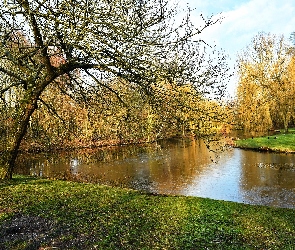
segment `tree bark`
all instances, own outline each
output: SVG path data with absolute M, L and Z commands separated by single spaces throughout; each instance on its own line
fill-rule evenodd
M 6 168 L 4 176 L 4 179 L 12 179 L 13 172 L 15 167 L 15 163 L 17 158 L 21 142 L 25 135 L 26 134 L 28 125 L 31 117 L 34 112 L 37 108 L 37 98 L 33 98 L 25 107 L 23 113 L 23 115 L 21 119 L 16 121 L 19 125 L 16 126 L 16 132 L 13 144 L 12 145 L 8 152 L 7 156 L 6 157 Z
M 284 121 L 284 130 L 286 134 L 288 131 L 288 127 L 289 121 L 288 123 L 288 118 L 285 118 Z

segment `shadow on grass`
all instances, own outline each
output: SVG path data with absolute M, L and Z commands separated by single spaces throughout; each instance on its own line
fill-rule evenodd
M 30 176 L 24 176 L 18 175 L 14 175 L 12 179 L 10 180 L 5 180 L 7 179 L 1 180 L 0 181 L 0 188 L 3 187 L 14 185 L 23 184 L 28 183 L 37 179 L 37 178 Z

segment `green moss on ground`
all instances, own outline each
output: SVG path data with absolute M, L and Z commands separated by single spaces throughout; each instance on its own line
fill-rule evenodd
M 295 153 L 295 134 L 291 133 L 287 134 L 280 134 L 273 136 L 267 136 L 254 138 L 250 138 L 242 140 L 237 140 L 236 142 L 236 146 L 240 148 L 253 149 L 267 151 L 287 152 L 291 153 Z
M 39 249 L 53 247 L 57 249 L 292 249 L 295 241 L 295 210 L 248 205 L 193 197 L 152 195 L 126 189 L 115 188 L 93 184 L 78 183 L 54 180 L 37 179 L 25 177 L 17 177 L 13 180 L 0 183 L 0 249 Z

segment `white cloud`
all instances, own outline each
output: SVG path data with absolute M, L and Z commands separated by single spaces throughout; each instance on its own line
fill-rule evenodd
M 221 13 L 224 19 L 220 25 L 216 24 L 215 27 L 209 28 L 204 35 L 211 40 L 216 40 L 217 44 L 225 48 L 230 54 L 235 53 L 244 48 L 259 31 L 268 32 L 280 35 L 282 34 L 288 37 L 291 32 L 295 31 L 295 3 L 290 0 L 289 1 L 275 0 L 271 1 L 267 0 L 252 0 L 233 10 Z
M 271 34 L 283 35 L 288 39 L 291 33 L 295 31 L 295 4 L 294 0 L 261 0 L 239 1 L 239 2 L 231 0 L 214 1 L 192 0 L 190 1 L 192 6 L 196 7 L 193 17 L 195 24 L 200 23 L 199 14 L 203 13 L 209 16 L 212 12 L 217 18 L 221 11 L 221 14 L 224 18 L 221 24 L 218 23 L 206 29 L 201 36 L 206 42 L 213 45 L 215 44 L 219 47 L 224 49 L 227 54 L 231 57 L 231 66 L 235 62 L 237 53 L 241 52 L 247 45 L 251 43 L 251 39 L 260 32 L 273 33 Z

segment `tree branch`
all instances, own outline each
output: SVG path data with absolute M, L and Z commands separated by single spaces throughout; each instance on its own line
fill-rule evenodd
M 87 70 L 84 69 L 85 72 L 97 83 L 101 86 L 107 89 L 111 92 L 114 93 L 118 100 L 122 103 L 124 107 L 127 107 L 127 105 L 121 98 L 117 92 L 110 87 L 104 84 L 100 81 L 92 74 Z
M 54 108 L 54 107 L 45 102 L 41 97 L 38 99 L 48 110 L 48 111 L 54 115 L 59 119 L 65 124 L 66 124 L 66 122 L 57 112 Z
M 26 16 L 27 15 L 30 22 L 30 24 L 33 30 L 34 37 L 37 47 L 41 48 L 41 52 L 42 58 L 48 72 L 53 75 L 54 73 L 54 69 L 52 65 L 51 66 L 50 58 L 47 51 L 47 47 L 44 44 L 40 29 L 35 16 L 30 8 L 28 0 L 21 0 L 23 1 L 19 1 L 23 7 L 26 12 Z
M 9 76 L 21 81 L 22 82 L 26 81 L 20 77 L 20 76 L 13 72 L 9 70 L 4 68 L 1 66 L 0 67 L 0 72 L 1 72 Z

